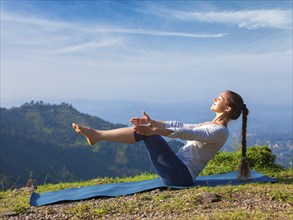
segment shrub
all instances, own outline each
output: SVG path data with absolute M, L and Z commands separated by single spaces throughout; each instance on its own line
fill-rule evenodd
M 238 170 L 242 156 L 241 155 L 241 150 L 234 152 L 225 152 L 221 151 L 210 161 L 206 167 L 202 172 L 201 175 L 208 175 L 212 174 L 228 172 Z M 253 146 L 247 149 L 247 159 L 249 162 L 251 169 L 260 170 L 258 171 L 267 170 L 282 170 L 283 168 L 279 165 L 275 164 L 275 155 L 273 155 L 271 149 L 267 146 Z
M 258 147 L 260 146 L 254 146 L 250 148 L 249 148 L 247 152 L 247 158 L 250 164 L 251 168 L 257 169 L 266 168 L 271 168 L 275 167 L 275 155 L 273 155 L 271 149 L 267 146 Z

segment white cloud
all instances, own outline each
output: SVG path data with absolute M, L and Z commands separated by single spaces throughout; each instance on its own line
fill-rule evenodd
M 97 28 L 95 31 L 98 32 L 111 33 L 115 33 L 134 34 L 142 35 L 159 36 L 182 37 L 201 38 L 218 38 L 223 37 L 228 34 L 226 33 L 219 33 L 215 34 L 207 33 L 196 33 L 198 34 L 192 33 L 173 32 L 159 31 L 152 30 L 132 29 L 110 29 L 112 28 L 106 29 L 102 28 L 102 29 Z
M 61 21 L 54 21 L 46 20 L 39 18 L 29 17 L 25 17 L 11 13 L 3 12 L 1 18 L 1 20 L 8 22 L 12 22 L 18 24 L 27 25 L 31 27 L 40 28 L 40 32 L 41 31 L 51 32 L 64 30 L 69 31 L 82 32 L 85 34 L 97 33 L 104 34 L 114 33 L 129 34 L 145 35 L 156 36 L 166 36 L 198 38 L 218 38 L 227 35 L 227 33 L 197 33 L 175 32 L 161 31 L 146 29 L 135 29 L 121 28 L 106 26 L 100 24 L 99 26 L 80 24 L 72 23 Z
M 236 25 L 240 28 L 245 28 L 250 30 L 254 29 L 265 28 L 290 29 L 292 28 L 292 10 L 270 9 L 264 9 L 262 10 L 252 10 L 230 11 L 224 11 L 216 12 L 218 11 L 202 12 L 197 12 L 175 11 L 162 11 L 166 15 L 170 15 L 178 19 L 189 21 L 197 21 L 215 23 L 220 23 Z
M 2 11 L 1 20 L 2 39 L 1 46 L 8 46 L 10 51 L 14 48 L 19 51 L 36 52 L 43 54 L 56 54 L 75 53 L 81 51 L 88 51 L 100 48 L 110 48 L 119 47 L 128 48 L 127 43 L 127 35 L 141 35 L 159 37 L 201 38 L 219 38 L 224 37 L 227 33 L 195 33 L 159 31 L 158 30 L 127 28 L 107 25 L 99 23 L 99 25 L 74 23 L 60 20 L 52 20 L 31 16 L 26 16 L 5 11 Z
M 123 44 L 123 43 L 121 39 L 103 39 L 98 42 L 96 41 L 92 41 L 85 43 L 83 43 L 66 47 L 50 51 L 49 54 L 60 54 L 65 53 L 76 52 L 84 50 L 99 48 L 105 47 L 118 46 Z

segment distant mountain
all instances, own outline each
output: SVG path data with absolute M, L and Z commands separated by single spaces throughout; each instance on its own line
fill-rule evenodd
M 65 103 L 58 105 L 52 105 L 41 102 L 31 102 L 18 107 L 14 107 L 9 109 L 1 108 L 1 147 L 0 178 L 1 176 L 0 188 L 5 188 L 24 185 L 31 175 L 40 183 L 49 182 L 55 183 L 62 181 L 71 181 L 108 176 L 127 176 L 136 175 L 142 172 L 151 172 L 152 168 L 148 159 L 144 144 L 142 142 L 131 145 L 115 143 L 103 141 L 98 143 L 93 147 L 89 146 L 81 135 L 77 135 L 71 127 L 72 122 L 76 122 L 81 124 L 99 129 L 110 129 L 127 126 L 122 124 L 113 124 L 97 117 L 81 113 L 70 105 Z M 171 144 L 174 148 L 178 148 L 183 144 L 172 140 Z

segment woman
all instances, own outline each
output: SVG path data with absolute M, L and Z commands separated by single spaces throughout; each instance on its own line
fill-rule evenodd
M 140 141 L 144 141 L 151 161 L 159 177 L 165 185 L 182 186 L 192 186 L 194 180 L 207 164 L 218 152 L 225 143 L 228 138 L 229 132 L 227 126 L 229 121 L 237 119 L 242 114 L 242 157 L 240 172 L 240 177 L 249 177 L 249 170 L 246 158 L 246 129 L 248 110 L 245 105 L 241 96 L 234 92 L 230 91 L 225 91 L 215 98 L 213 105 L 209 108 L 216 114 L 215 118 L 211 121 L 199 124 L 186 124 L 176 121 L 157 121 L 150 118 L 150 116 L 143 112 L 143 117 L 132 118 L 130 121 L 134 126 L 121 128 L 110 130 L 96 130 L 73 123 L 72 126 L 77 133 L 84 135 L 88 143 L 92 145 L 99 141 L 104 140 L 130 144 Z M 178 138 L 188 141 L 177 153 L 173 152 L 162 136 L 173 138 Z

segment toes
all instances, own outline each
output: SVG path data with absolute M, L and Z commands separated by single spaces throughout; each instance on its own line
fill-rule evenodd
M 96 141 L 92 140 L 93 139 L 92 134 L 93 134 L 93 130 L 92 128 L 84 127 L 74 123 L 72 123 L 72 127 L 75 131 L 76 133 L 84 135 L 87 141 L 90 145 L 94 145 Z
M 77 125 L 74 123 L 72 123 L 72 127 L 75 131 L 77 129 Z
M 78 125 L 74 123 L 72 123 L 72 127 L 79 135 L 81 133 Z

